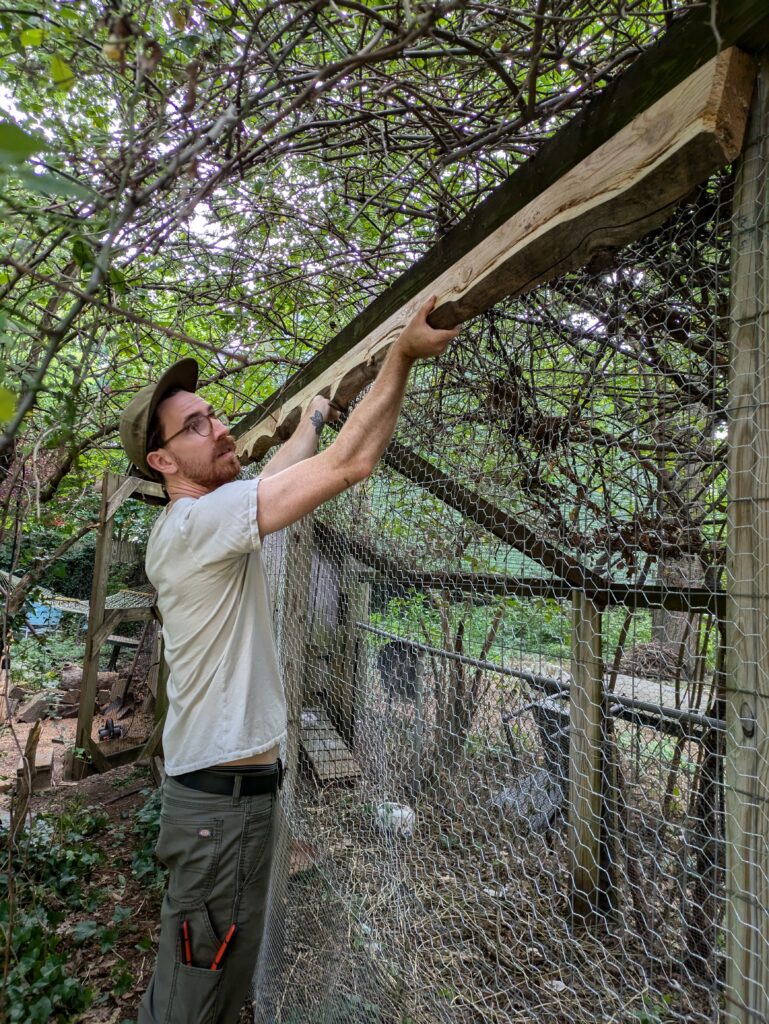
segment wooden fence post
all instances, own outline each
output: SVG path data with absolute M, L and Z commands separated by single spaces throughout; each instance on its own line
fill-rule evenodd
M 600 608 L 581 591 L 575 591 L 573 597 L 571 694 L 570 698 L 569 805 L 569 840 L 572 876 L 571 911 L 573 923 L 592 927 L 610 911 L 613 904 L 607 860 L 604 803 L 605 777 L 604 765 L 605 743 L 602 643 L 602 614 Z
M 329 695 L 337 728 L 348 746 L 353 744 L 358 711 L 360 704 L 361 668 L 361 656 L 364 651 L 364 642 L 356 623 L 361 620 L 368 621 L 370 585 L 360 580 L 362 565 L 349 555 L 344 561 L 340 575 L 339 620 L 334 643 L 334 656 L 332 660 L 329 684 L 330 690 Z
M 260 998 L 255 1014 L 255 1024 L 272 1024 L 279 1016 L 278 1006 L 285 989 L 285 972 L 290 969 L 286 947 L 286 919 L 291 857 L 292 837 L 287 818 L 293 811 L 299 767 L 299 739 L 306 673 L 306 656 L 313 539 L 312 518 L 308 517 L 284 529 L 282 538 L 275 540 L 282 562 L 279 575 L 282 583 L 277 592 L 283 596 L 279 613 L 279 652 L 287 709 L 287 734 L 284 757 L 286 776 L 281 798 L 283 808 L 276 837 L 264 940 L 256 977 Z
M 76 750 L 85 752 L 86 761 L 82 761 L 78 753 L 74 754 L 68 766 L 67 775 L 72 778 L 82 775 L 89 757 L 101 772 L 109 766 L 92 743 L 91 734 L 98 683 L 99 660 L 101 647 L 96 634 L 104 621 L 108 578 L 111 560 L 111 553 L 114 518 L 109 514 L 110 502 L 120 487 L 120 477 L 107 471 L 103 477 L 101 495 L 100 523 L 96 540 L 93 577 L 89 608 L 88 631 L 85 646 L 83 676 L 75 744 Z
M 769 1020 L 769 237 L 769 56 L 764 52 L 744 149 L 737 172 L 732 235 L 732 358 L 729 409 L 729 495 L 727 560 L 725 824 L 726 842 L 726 965 L 725 1020 L 730 1024 L 745 1024 Z

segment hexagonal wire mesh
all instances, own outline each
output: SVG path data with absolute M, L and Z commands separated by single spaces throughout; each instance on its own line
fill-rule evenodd
M 639 243 L 489 312 L 466 330 L 442 362 L 418 367 L 394 440 L 375 475 L 269 545 L 291 717 L 285 830 L 277 860 L 268 933 L 260 968 L 257 1019 L 286 1022 L 709 1021 L 719 1018 L 725 972 L 724 703 L 726 645 L 721 598 L 726 552 L 730 230 L 734 179 L 726 171 L 698 189 L 669 222 Z

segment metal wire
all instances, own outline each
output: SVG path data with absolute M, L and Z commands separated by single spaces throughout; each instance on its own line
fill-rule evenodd
M 649 239 L 607 257 L 601 270 L 570 275 L 489 313 L 439 365 L 422 366 L 409 393 L 394 446 L 373 478 L 273 543 L 272 577 L 292 715 L 286 837 L 276 873 L 269 937 L 262 960 L 258 1019 L 288 1021 L 716 1021 L 723 1009 L 725 966 L 724 700 L 726 644 L 723 626 L 700 596 L 720 586 L 726 557 L 726 400 L 728 367 L 730 175 L 710 181 Z M 641 597 L 625 606 L 601 606 L 576 593 L 574 599 L 488 593 L 488 578 L 559 580 L 510 524 L 519 524 L 609 587 L 622 584 Z M 644 607 L 644 587 L 655 589 L 672 607 Z

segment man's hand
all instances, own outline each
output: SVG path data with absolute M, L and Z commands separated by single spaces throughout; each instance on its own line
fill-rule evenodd
M 433 294 L 418 311 L 403 331 L 395 343 L 394 348 L 401 353 L 411 359 L 434 358 L 442 354 L 452 339 L 456 337 L 459 332 L 459 327 L 448 330 L 440 330 L 432 328 L 426 321 L 435 306 L 437 297 Z

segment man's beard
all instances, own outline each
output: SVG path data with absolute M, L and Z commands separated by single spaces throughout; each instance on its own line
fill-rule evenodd
M 226 457 L 219 452 L 213 456 L 188 458 L 176 455 L 176 461 L 181 474 L 200 486 L 207 488 L 214 488 L 234 480 L 238 476 L 241 466 L 238 458 Z

